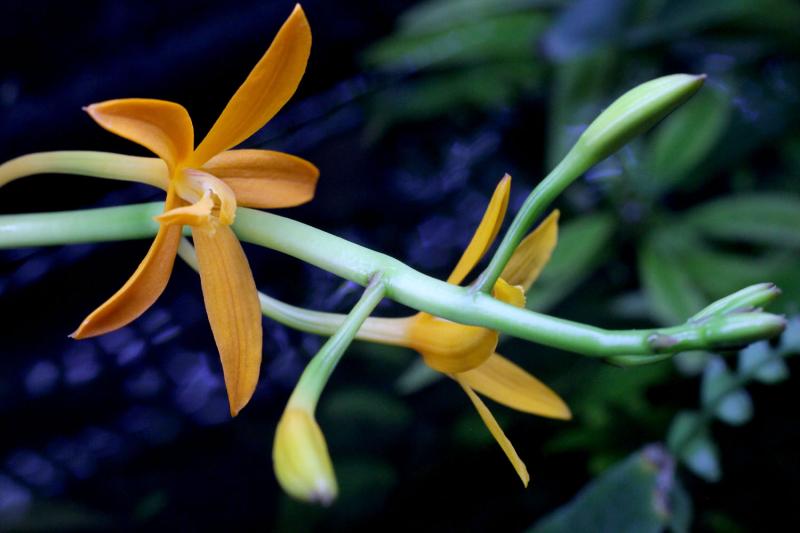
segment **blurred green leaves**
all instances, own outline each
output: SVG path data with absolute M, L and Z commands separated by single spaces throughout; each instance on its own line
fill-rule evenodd
M 651 445 L 610 468 L 589 484 L 571 501 L 543 519 L 530 529 L 528 533 L 561 533 L 587 531 L 606 531 L 618 533 L 656 533 L 664 531 L 682 532 L 688 531 L 691 518 L 691 505 L 686 492 L 674 476 L 674 460 L 664 448 L 658 445 Z
M 368 136 L 374 138 L 396 123 L 425 120 L 464 109 L 495 110 L 510 104 L 521 94 L 540 86 L 544 72 L 544 64 L 533 60 L 536 41 L 548 24 L 549 16 L 539 9 L 531 9 L 542 2 L 519 0 L 500 2 L 489 0 L 437 0 L 421 3 L 400 17 L 396 33 L 372 45 L 363 56 L 364 65 L 387 76 L 399 77 L 402 83 L 392 82 L 372 96 L 370 103 L 370 121 L 367 128 Z
M 777 347 L 773 347 L 766 341 L 753 344 L 739 352 L 736 372 L 730 370 L 725 361 L 719 356 L 713 356 L 706 365 L 702 377 L 700 395 L 700 411 L 680 411 L 673 420 L 668 432 L 667 441 L 670 451 L 692 472 L 708 482 L 715 482 L 721 479 L 722 473 L 718 448 L 714 442 L 711 431 L 711 422 L 715 419 L 732 426 L 744 425 L 752 418 L 754 411 L 752 399 L 745 387 L 753 381 L 769 384 L 777 383 L 787 378 L 789 371 L 783 358 L 800 353 L 800 318 L 791 319 Z
M 687 213 L 686 220 L 690 227 L 704 237 L 725 241 L 742 242 L 752 245 L 771 246 L 783 248 L 800 248 L 800 197 L 792 194 L 753 192 L 716 199 L 695 208 Z
M 800 300 L 800 181 L 800 143 L 796 126 L 800 113 L 799 4 L 793 0 L 643 0 L 544 2 L 517 0 L 429 0 L 410 9 L 399 21 L 396 32 L 367 51 L 363 59 L 384 85 L 369 101 L 368 122 L 374 138 L 396 125 L 426 123 L 426 127 L 480 128 L 502 108 L 515 110 L 502 132 L 504 146 L 513 146 L 524 155 L 498 154 L 519 183 L 530 175 L 530 187 L 560 160 L 589 124 L 615 97 L 644 80 L 679 71 L 709 74 L 704 88 L 647 134 L 635 140 L 570 187 L 560 203 L 563 222 L 555 255 L 528 295 L 529 308 L 607 324 L 641 327 L 682 322 L 724 295 L 760 282 L 776 282 L 784 293 L 770 309 L 796 314 Z M 780 383 L 790 376 L 784 357 L 800 349 L 800 331 L 794 320 L 777 347 L 761 342 L 739 352 L 737 361 L 700 351 L 676 356 L 680 368 L 700 377 L 699 405 L 685 410 L 687 378 L 675 373 L 670 362 L 625 369 L 553 355 L 543 364 L 552 374 L 564 377 L 552 382 L 568 399 L 576 419 L 548 439 L 544 451 L 587 455 L 589 471 L 598 472 L 643 442 L 662 438 L 669 423 L 669 447 L 675 459 L 706 481 L 721 479 L 726 442 L 714 441 L 714 424 L 742 425 L 757 413 L 746 385 Z M 555 518 L 542 522 L 582 531 L 576 517 L 593 484 Z M 406 373 L 402 390 L 411 392 L 427 384 L 425 372 Z M 539 154 L 542 143 L 547 162 L 532 161 L 528 153 Z M 495 36 L 480 32 L 483 22 L 495 29 Z M 602 514 L 589 510 L 587 515 L 602 523 Z M 653 521 L 656 532 L 670 525 Z M 513 343 L 501 348 L 514 354 Z M 624 531 L 622 524 L 606 530 Z M 516 27 L 516 35 L 501 34 Z

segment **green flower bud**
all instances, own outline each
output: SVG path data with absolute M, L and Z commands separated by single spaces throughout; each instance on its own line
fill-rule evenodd
M 765 306 L 781 294 L 780 290 L 774 283 L 759 283 L 743 289 L 714 302 L 693 316 L 688 322 L 696 322 L 717 314 L 727 314 L 733 312 L 758 308 Z
M 703 85 L 706 75 L 675 74 L 655 79 L 642 84 L 627 92 L 615 101 L 593 121 L 579 139 L 575 147 L 594 164 L 601 161 L 614 153 L 633 138 L 647 130 L 692 96 Z

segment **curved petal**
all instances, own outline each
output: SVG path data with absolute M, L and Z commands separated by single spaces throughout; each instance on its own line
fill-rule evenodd
M 309 24 L 302 9 L 298 4 L 281 28 L 269 48 L 231 99 L 205 138 L 196 149 L 193 159 L 193 166 L 201 166 L 214 156 L 242 142 L 266 124 L 283 106 L 295 92 L 304 73 L 310 52 L 311 42 L 311 34 Z
M 310 163 L 296 156 L 275 151 L 242 149 L 222 152 L 207 162 L 203 168 L 224 181 L 235 192 L 237 203 L 244 206 L 263 209 L 291 207 L 308 202 L 313 198 L 319 174 L 318 169 Z
M 419 313 L 410 318 L 407 331 L 409 347 L 419 352 L 430 367 L 442 373 L 455 373 L 464 372 L 481 365 L 495 351 L 499 338 L 498 332 L 481 327 L 459 324 L 424 313 Z
M 165 212 L 155 217 L 156 220 L 163 224 L 174 224 L 196 226 L 208 224 L 211 218 L 214 206 L 214 202 L 211 198 L 211 193 L 207 192 L 199 201 L 190 205 L 175 208 Z
M 530 288 L 548 262 L 557 243 L 559 211 L 555 210 L 532 232 L 524 238 L 515 251 L 501 274 L 502 278 L 510 284 L 522 286 L 525 292 Z
M 519 285 L 511 285 L 502 278 L 499 278 L 495 284 L 493 291 L 493 296 L 498 299 L 506 303 L 508 303 L 520 308 L 525 307 L 526 299 L 524 289 Z
M 90 105 L 84 108 L 95 121 L 105 129 L 148 148 L 166 162 L 171 174 L 177 165 L 187 160 L 193 150 L 193 129 L 190 117 L 184 107 L 176 103 L 161 100 L 133 98 L 112 100 Z
M 171 274 L 181 235 L 182 226 L 178 225 L 168 225 L 162 224 L 146 256 L 129 280 L 109 299 L 88 316 L 70 336 L 77 339 L 87 338 L 110 332 L 126 325 L 141 315 L 156 301 L 163 291 Z M 170 187 L 165 208 L 171 208 L 180 202 Z
M 228 226 L 221 225 L 215 228 L 202 226 L 191 228 L 197 256 L 205 305 L 211 327 L 220 355 L 231 413 L 234 417 L 248 403 L 257 385 L 262 355 L 262 334 L 261 311 L 256 286 L 246 257 L 236 236 Z
M 237 205 L 235 193 L 224 181 L 205 171 L 192 168 L 185 168 L 174 176 L 173 181 L 177 193 L 184 201 L 199 204 L 210 194 L 213 206 L 218 209 L 217 217 L 225 226 L 234 223 Z
M 470 242 L 447 281 L 453 284 L 460 284 L 483 256 L 491 245 L 500 229 L 507 208 L 509 196 L 511 178 L 507 173 L 502 180 L 498 183 L 481 221 Z
M 509 439 L 506 436 L 493 416 L 490 411 L 474 391 L 457 376 L 454 378 L 459 383 L 470 399 L 475 407 L 484 423 L 500 446 L 515 469 L 526 488 L 530 479 L 530 477 L 525 464 L 518 455 Z
M 526 371 L 507 359 L 496 353 L 487 359 L 485 363 L 474 369 L 458 374 L 460 382 L 499 403 L 520 411 L 545 417 L 567 420 L 571 418 L 571 413 L 568 407 L 560 397 L 548 387 Z

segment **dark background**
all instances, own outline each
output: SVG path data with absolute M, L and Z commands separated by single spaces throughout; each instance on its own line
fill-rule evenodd
M 493 2 L 434 1 L 444 16 L 407 15 L 414 2 L 303 2 L 315 38 L 308 68 L 297 94 L 267 127 L 244 144 L 289 152 L 310 160 L 322 170 L 316 198 L 308 206 L 280 212 L 399 258 L 418 269 L 444 278 L 467 241 L 497 180 L 507 171 L 514 176 L 511 213 L 597 112 L 623 91 L 648 78 L 675 72 L 704 72 L 725 123 L 708 133 L 702 105 L 686 143 L 705 147 L 680 177 L 665 176 L 644 165 L 650 145 L 638 141 L 575 184 L 559 202 L 565 220 L 606 216 L 607 244 L 566 280 L 546 275 L 537 308 L 603 327 L 633 327 L 684 321 L 681 304 L 663 296 L 640 258 L 649 243 L 663 240 L 688 257 L 674 272 L 689 272 L 695 293 L 682 286 L 666 291 L 682 302 L 708 301 L 724 290 L 760 281 L 780 281 L 786 290 L 778 312 L 797 311 L 797 239 L 762 244 L 725 243 L 714 251 L 731 262 L 699 262 L 682 228 L 682 212 L 720 196 L 761 190 L 797 195 L 800 146 L 797 124 L 798 12 L 793 2 Z M 250 406 L 232 421 L 196 275 L 180 262 L 160 302 L 128 328 L 80 343 L 65 337 L 134 270 L 150 243 L 139 241 L 0 251 L 0 424 L 0 530 L 174 529 L 187 530 L 389 530 L 520 531 L 568 500 L 596 474 L 649 442 L 663 441 L 675 411 L 698 406 L 698 377 L 671 363 L 624 370 L 517 341 L 502 348 L 564 395 L 577 417 L 567 424 L 496 410 L 533 476 L 525 491 L 458 388 L 443 381 L 404 395 L 395 382 L 415 357 L 414 353 L 355 343 L 320 401 L 319 416 L 341 484 L 341 497 L 329 510 L 303 506 L 283 496 L 271 472 L 273 430 L 298 375 L 321 341 L 265 320 L 265 357 L 261 381 Z M 47 2 L 31 1 L 0 4 L 0 161 L 33 151 L 79 149 L 144 154 L 137 146 L 106 133 L 80 110 L 89 103 L 120 97 L 154 97 L 183 103 L 200 139 L 262 53 L 294 4 L 280 1 Z M 766 523 L 799 524 L 793 493 L 799 479 L 796 378 L 776 386 L 750 386 L 756 418 L 742 427 L 713 426 L 725 477 L 715 484 L 679 470 L 694 503 L 693 524 L 702 531 L 761 531 Z M 143 186 L 73 176 L 39 176 L 11 184 L 0 191 L 0 214 L 118 205 L 160 199 L 163 193 Z M 358 296 L 358 288 L 281 254 L 245 246 L 261 291 L 315 309 L 346 311 Z M 404 310 L 384 301 L 381 314 L 402 314 Z M 455 47 L 449 54 L 438 54 L 444 41 Z

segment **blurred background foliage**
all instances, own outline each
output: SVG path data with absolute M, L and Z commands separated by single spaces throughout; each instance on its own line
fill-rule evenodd
M 135 242 L 0 252 L 0 291 L 3 312 L 0 409 L 6 437 L 0 444 L 0 529 L 35 531 L 142 528 L 312 530 L 596 531 L 744 531 L 799 526 L 792 489 L 800 480 L 797 362 L 786 358 L 800 351 L 800 326 L 796 318 L 782 339 L 726 354 L 687 353 L 657 364 L 626 369 L 505 338 L 501 350 L 562 393 L 576 416 L 568 423 L 537 419 L 497 407 L 497 415 L 533 475 L 525 492 L 470 406 L 452 383 L 431 379 L 410 352 L 360 343 L 353 346 L 321 399 L 320 417 L 341 483 L 341 499 L 330 509 L 314 509 L 281 496 L 272 475 L 270 453 L 274 426 L 296 378 L 321 341 L 266 322 L 264 377 L 252 405 L 235 420 L 228 420 L 221 376 L 193 272 L 180 265 L 160 304 L 127 329 L 79 344 L 63 336 L 129 272 L 147 244 Z M 423 2 L 303 2 L 316 39 L 308 72 L 295 99 L 249 145 L 293 152 L 318 164 L 322 173 L 317 199 L 286 214 L 398 257 L 424 272 L 445 277 L 471 235 L 494 185 L 506 171 L 514 176 L 511 213 L 574 142 L 588 122 L 617 96 L 642 81 L 673 72 L 707 73 L 705 89 L 653 130 L 589 172 L 557 201 L 563 220 L 557 252 L 529 295 L 530 308 L 605 327 L 626 328 L 683 322 L 713 299 L 755 282 L 775 281 L 785 292 L 772 309 L 795 316 L 800 302 L 800 105 L 800 6 L 793 0 L 430 0 Z M 45 149 L 106 149 L 135 154 L 136 147 L 105 134 L 80 115 L 80 106 L 111 97 L 148 96 L 184 102 L 203 132 L 291 9 L 292 2 L 110 2 L 7 2 L 0 9 L 6 28 L 0 41 L 8 51 L 0 77 L 0 148 L 3 158 Z M 0 193 L 2 213 L 121 204 L 156 198 L 146 187 L 54 175 L 12 184 Z M 247 248 L 259 286 L 270 294 L 316 309 L 345 311 L 357 297 L 357 287 L 268 251 Z M 408 313 L 384 302 L 381 314 Z

